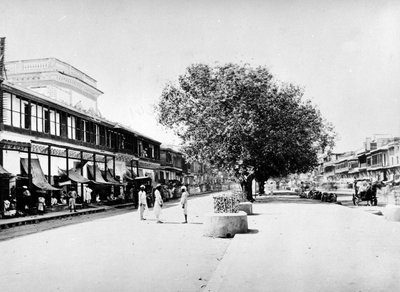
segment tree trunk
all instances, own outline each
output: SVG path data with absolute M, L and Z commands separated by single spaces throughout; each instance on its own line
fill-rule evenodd
M 246 181 L 246 190 L 247 200 L 251 202 L 254 202 L 254 199 L 252 195 L 252 186 L 253 176 L 249 176 Z
M 261 180 L 263 181 L 259 181 L 259 195 L 264 195 L 265 193 L 265 189 L 264 187 L 265 181 Z
M 240 184 L 242 191 L 246 191 L 246 181 L 241 181 Z

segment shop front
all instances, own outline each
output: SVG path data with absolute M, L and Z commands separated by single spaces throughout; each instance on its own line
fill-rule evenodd
M 154 188 L 158 182 L 159 184 L 159 174 L 160 164 L 158 163 L 147 161 L 139 160 L 138 169 L 138 176 L 141 177 L 150 177 L 152 180 L 153 186 Z

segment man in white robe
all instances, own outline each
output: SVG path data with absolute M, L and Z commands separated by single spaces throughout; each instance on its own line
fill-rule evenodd
M 155 191 L 155 197 L 154 208 L 153 208 L 155 216 L 157 220 L 157 223 L 163 223 L 160 219 L 163 203 L 160 190 L 162 185 L 158 184 Z
M 185 220 L 185 221 L 181 223 L 187 223 L 187 211 L 188 199 L 189 193 L 187 191 L 185 186 L 182 186 L 181 190 L 182 192 L 180 203 L 182 207 Z
M 140 220 L 145 220 L 145 218 L 143 217 L 145 209 L 147 209 L 147 201 L 145 187 L 146 186 L 142 185 L 140 186 L 140 190 L 138 193 L 139 211 L 140 216 Z

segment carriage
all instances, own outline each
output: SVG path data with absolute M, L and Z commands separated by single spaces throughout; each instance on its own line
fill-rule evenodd
M 367 202 L 367 205 L 371 205 L 376 206 L 378 202 L 377 197 L 377 189 L 379 189 L 382 187 L 382 183 L 378 182 L 379 181 L 374 182 L 370 181 L 372 180 L 368 178 L 360 178 L 362 179 L 357 179 L 355 182 L 355 191 L 353 194 L 353 204 L 358 206 L 360 202 L 365 201 Z

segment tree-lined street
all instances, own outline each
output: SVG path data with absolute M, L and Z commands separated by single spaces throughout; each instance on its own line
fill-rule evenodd
M 390 0 L 372 1 L 160 1 L 127 0 L 111 1 L 82 0 L 40 1 L 3 1 L 0 16 L 0 289 L 5 292 L 36 291 L 237 292 L 283 292 L 400 291 L 400 81 L 400 1 Z

